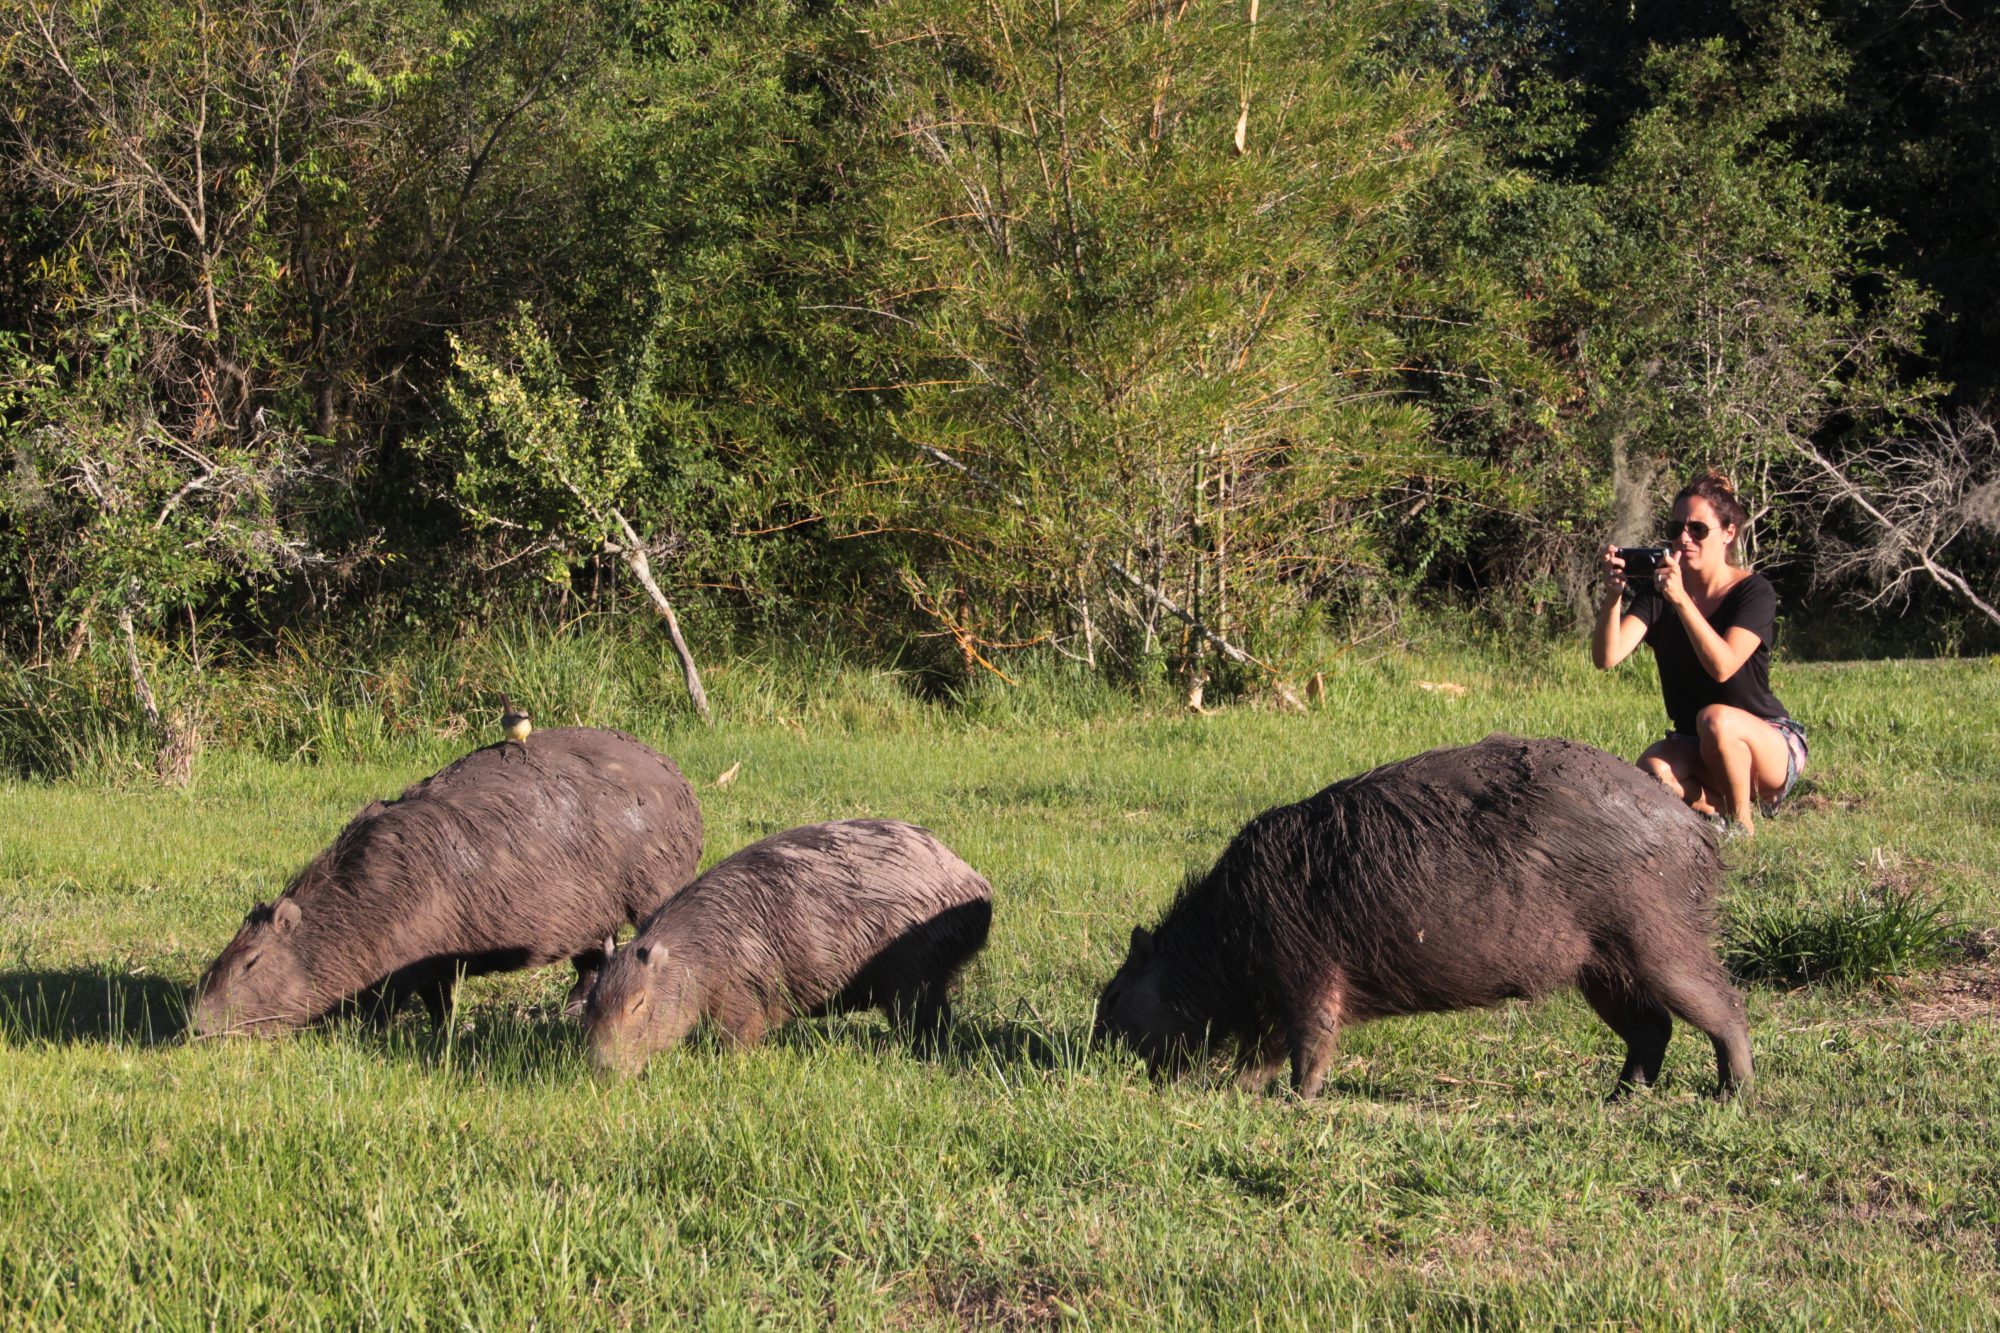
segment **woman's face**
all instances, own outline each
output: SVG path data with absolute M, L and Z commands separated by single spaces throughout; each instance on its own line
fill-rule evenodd
M 1668 542 L 1684 567 L 1696 570 L 1722 567 L 1726 562 L 1728 548 L 1736 529 L 1723 526 L 1712 504 L 1704 498 L 1696 496 L 1682 499 L 1673 507 Z M 1706 537 L 1696 540 L 1694 528 L 1681 524 L 1701 524 L 1707 527 Z

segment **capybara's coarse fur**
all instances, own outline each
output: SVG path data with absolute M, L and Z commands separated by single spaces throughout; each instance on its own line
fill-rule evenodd
M 680 1042 L 700 1020 L 712 1020 L 735 1045 L 756 1044 L 768 1030 L 797 1015 L 815 1016 L 879 1006 L 923 1042 L 935 1040 L 949 1020 L 947 990 L 956 972 L 987 941 L 992 895 L 988 882 L 925 829 L 894 821 L 858 820 L 807 826 L 773 835 L 726 858 L 673 898 L 603 968 L 585 1009 L 593 1059 L 606 1072 L 635 1073 L 652 1054 Z
M 1381 1017 L 1478 1007 L 1576 985 L 1628 1049 L 1612 1095 L 1657 1079 L 1675 1015 L 1713 1039 L 1723 1096 L 1751 1077 L 1744 1006 L 1712 949 L 1710 908 L 1722 874 L 1713 836 L 1702 820 L 1632 764 L 1582 744 L 1495 735 L 1473 746 L 1435 750 L 1338 782 L 1304 801 L 1266 811 L 1241 830 L 1206 876 L 1190 880 L 1154 931 L 1135 929 L 1126 961 L 1099 997 L 1097 1029 L 1128 1041 L 1158 1074 L 1212 1043 L 1235 1042 L 1243 1087 L 1265 1088 L 1289 1057 L 1293 1087 L 1305 1098 L 1318 1094 L 1341 1027 Z
M 280 1033 L 309 1023 L 352 1001 L 386 1017 L 414 994 L 441 1021 L 458 977 L 574 959 L 579 975 L 569 1008 L 577 1013 L 610 937 L 625 923 L 637 925 L 695 876 L 702 844 L 701 814 L 690 785 L 672 762 L 623 732 L 577 728 L 537 731 L 527 742 L 504 742 L 475 751 L 386 802 L 370 802 L 272 904 L 259 904 L 200 981 L 193 1022 L 197 1034 Z

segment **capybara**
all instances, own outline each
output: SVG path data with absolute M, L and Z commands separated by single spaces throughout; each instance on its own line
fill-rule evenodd
M 1744 1005 L 1712 951 L 1710 907 L 1722 873 L 1714 838 L 1702 820 L 1631 763 L 1582 744 L 1494 735 L 1472 746 L 1435 750 L 1343 780 L 1304 800 L 1264 812 L 1240 831 L 1209 872 L 1188 882 L 1154 931 L 1134 929 L 1127 959 L 1099 997 L 1096 1030 L 1126 1039 L 1158 1075 L 1213 1042 L 1234 1041 L 1243 1087 L 1262 1090 L 1289 1057 L 1293 1088 L 1304 1098 L 1318 1094 L 1341 1027 L 1370 1019 L 1489 1005 L 1576 985 L 1628 1049 L 1613 1095 L 1657 1079 L 1675 1015 L 1713 1040 L 1724 1097 L 1752 1076 Z
M 701 1019 L 712 1020 L 736 1045 L 755 1045 L 767 1031 L 796 1015 L 816 1016 L 879 1006 L 923 1043 L 934 1041 L 949 1021 L 947 990 L 955 973 L 986 941 L 992 912 L 989 883 L 924 828 L 893 821 L 857 820 L 806 826 L 774 835 L 731 855 L 671 899 L 603 966 L 585 1009 L 593 1060 L 605 1072 L 635 1073 L 652 1054 L 679 1043 Z
M 476 750 L 387 802 L 368 803 L 272 904 L 260 904 L 200 980 L 192 1026 L 197 1034 L 279 1033 L 303 1026 L 354 1000 L 384 1018 L 414 994 L 441 1022 L 458 977 L 574 959 L 579 976 L 568 1009 L 578 1013 L 609 939 L 623 923 L 639 924 L 695 875 L 702 845 L 701 814 L 690 785 L 674 764 L 629 735 L 604 729 L 560 728 Z

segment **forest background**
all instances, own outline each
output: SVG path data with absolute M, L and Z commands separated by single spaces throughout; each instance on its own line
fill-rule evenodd
M 1574 632 L 1604 539 L 1645 540 L 1677 482 L 1701 464 L 1728 470 L 1753 506 L 1753 560 L 1781 583 L 1790 651 L 1957 651 L 2000 643 L 2000 250 L 2000 18 L 1982 6 L 1743 0 L 1648 6 L 1487 3 L 1185 3 L 406 0 L 0 0 L 0 760 L 24 772 L 75 772 L 108 751 L 157 754 L 164 773 L 273 710 L 273 679 L 370 677 L 392 727 L 395 654 L 508 626 L 643 638 L 662 620 L 701 709 L 700 666 L 785 646 L 905 671 L 928 692 L 1010 677 L 1061 656 L 1110 683 L 1294 696 L 1328 657 L 1433 616 L 1532 637 Z

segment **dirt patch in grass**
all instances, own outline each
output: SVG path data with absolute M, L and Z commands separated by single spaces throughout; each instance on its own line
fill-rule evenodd
M 1050 1276 L 1032 1269 L 1021 1269 L 1002 1275 L 962 1272 L 926 1274 L 905 1309 L 908 1327 L 933 1326 L 941 1323 L 970 1328 L 1018 1330 L 1055 1327 L 1077 1311 L 1080 1303 Z
M 1953 960 L 1944 967 L 1890 983 L 1892 991 L 1904 1007 L 1904 1015 L 1913 1025 L 1930 1026 L 1947 1023 L 2000 1022 L 2000 927 L 1969 932 L 1954 943 Z
M 1868 803 L 1859 795 L 1838 792 L 1830 793 L 1817 790 L 1810 786 L 1810 779 L 1803 779 L 1786 804 L 1786 809 L 1794 811 L 1825 811 L 1848 812 L 1862 808 Z

